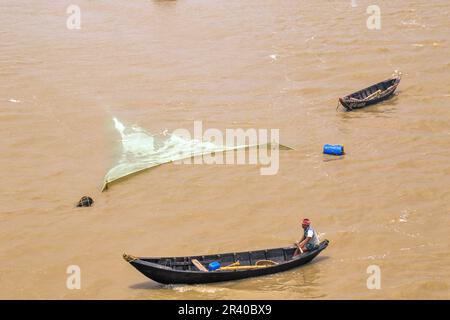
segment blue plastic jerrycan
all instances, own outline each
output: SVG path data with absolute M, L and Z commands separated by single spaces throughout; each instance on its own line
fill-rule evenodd
M 337 155 L 339 156 L 344 154 L 344 146 L 340 145 L 336 145 L 326 144 L 323 147 L 323 152 L 324 154 Z
M 210 271 L 214 271 L 220 268 L 220 266 L 221 266 L 219 262 L 215 261 L 210 263 L 209 262 L 208 269 Z

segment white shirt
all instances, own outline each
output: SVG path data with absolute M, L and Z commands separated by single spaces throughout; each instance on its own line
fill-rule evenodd
M 308 227 L 306 231 L 305 230 L 304 235 L 306 238 L 309 237 L 311 238 L 309 242 L 310 243 L 314 245 L 318 245 L 320 242 L 319 238 L 317 234 L 313 228 L 312 227 Z

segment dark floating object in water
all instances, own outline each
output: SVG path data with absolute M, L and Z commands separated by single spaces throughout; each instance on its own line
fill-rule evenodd
M 91 207 L 94 202 L 92 198 L 87 196 L 83 196 L 80 200 L 77 205 L 77 207 Z
M 318 248 L 293 257 L 296 247 L 285 247 L 244 252 L 231 253 L 197 256 L 175 257 L 135 257 L 124 253 L 123 258 L 132 265 L 139 271 L 147 277 L 157 282 L 165 284 L 193 284 L 219 282 L 235 280 L 277 273 L 295 268 L 307 263 L 314 259 L 318 254 L 328 246 L 329 241 L 325 240 L 320 243 Z M 205 268 L 212 262 L 218 262 L 222 267 L 214 271 L 209 271 Z
M 350 111 L 368 106 L 389 99 L 392 95 L 396 89 L 401 79 L 401 73 L 395 73 L 390 79 L 383 81 L 371 86 L 351 94 L 339 99 L 340 104 L 345 107 L 346 111 Z

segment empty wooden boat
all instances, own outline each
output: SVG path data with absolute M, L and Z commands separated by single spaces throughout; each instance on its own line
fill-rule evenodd
M 392 96 L 396 89 L 400 81 L 401 77 L 401 73 L 395 73 L 391 78 L 351 94 L 339 99 L 340 104 L 348 111 L 365 107 L 388 99 Z

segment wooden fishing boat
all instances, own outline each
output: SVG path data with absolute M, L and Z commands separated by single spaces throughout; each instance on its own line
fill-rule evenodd
M 395 73 L 391 78 L 351 94 L 339 99 L 340 104 L 348 111 L 365 107 L 388 99 L 392 96 L 398 85 L 401 79 L 401 73 Z
M 134 257 L 124 253 L 123 258 L 143 274 L 147 277 L 157 282 L 165 284 L 193 284 L 219 282 L 235 280 L 277 273 L 301 266 L 311 261 L 322 251 L 328 246 L 329 241 L 325 240 L 320 243 L 318 248 L 312 251 L 306 252 L 293 258 L 293 255 L 296 249 L 294 246 L 244 252 L 229 253 L 198 256 L 176 257 Z M 210 263 L 215 261 L 219 262 L 221 267 L 213 272 L 206 269 Z

